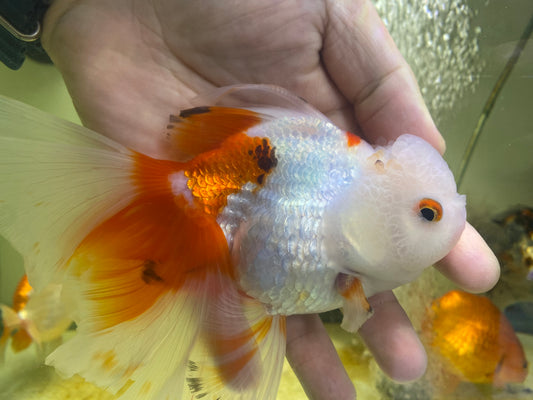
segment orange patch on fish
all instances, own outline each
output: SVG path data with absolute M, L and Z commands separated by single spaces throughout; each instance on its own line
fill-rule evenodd
M 13 295 L 13 308 L 17 313 L 23 310 L 29 300 L 31 292 L 33 290 L 29 283 L 26 275 L 24 275 L 19 282 L 17 286 Z
M 111 371 L 117 364 L 117 362 L 115 358 L 116 356 L 115 352 L 112 350 L 110 350 L 104 353 L 97 353 L 92 357 L 96 360 L 101 360 L 102 364 L 101 364 L 103 368 L 107 371 Z
M 361 141 L 361 138 L 357 135 L 351 132 L 347 131 L 346 130 L 347 143 L 348 147 L 351 147 L 359 145 Z
M 171 142 L 175 150 L 177 159 L 181 161 L 186 161 L 197 155 L 216 149 L 224 140 L 233 135 L 246 132 L 251 127 L 262 121 L 262 116 L 252 111 L 244 109 L 225 107 L 198 107 L 190 109 L 184 110 L 177 116 L 171 115 L 168 127 Z
M 246 183 L 250 182 L 262 185 L 266 177 L 277 164 L 275 149 L 271 147 L 269 140 L 265 138 L 250 137 L 243 133 L 239 133 L 232 136 L 223 142 L 220 148 L 200 155 L 191 161 L 191 165 L 186 168 L 185 175 L 188 179 L 187 185 L 195 199 L 200 202 L 207 214 L 216 216 L 226 204 L 228 195 L 238 192 Z
M 527 374 L 527 363 L 523 349 L 508 320 L 488 298 L 460 291 L 454 290 L 435 300 L 428 311 L 422 326 L 423 334 L 431 352 L 447 371 L 465 381 L 476 383 L 486 383 L 498 386 L 511 382 L 523 382 Z
M 85 295 L 97 305 L 97 312 L 103 316 L 95 330 L 104 329 L 134 318 L 144 313 L 166 292 L 180 290 L 186 279 L 197 278 L 201 280 L 209 269 L 215 269 L 224 275 L 232 275 L 226 239 L 215 218 L 202 210 L 191 206 L 184 195 L 174 194 L 169 177 L 181 168 L 182 164 L 169 161 L 156 160 L 138 153 L 135 158 L 137 167 L 133 177 L 139 190 L 137 198 L 128 206 L 96 227 L 79 245 L 70 261 L 75 274 L 80 275 L 88 271 L 95 288 Z
M 240 373 L 245 370 L 247 366 L 252 371 L 253 367 L 248 366 L 259 349 L 258 344 L 262 342 L 270 331 L 273 321 L 273 317 L 266 317 L 249 328 L 247 328 L 238 334 L 228 337 L 223 335 L 219 335 L 211 337 L 211 345 L 212 345 L 220 375 L 225 383 L 230 384 L 235 381 Z
M 12 347 L 13 352 L 17 353 L 29 347 L 33 340 L 31 336 L 29 334 L 25 329 L 18 329 L 12 336 L 11 349 Z

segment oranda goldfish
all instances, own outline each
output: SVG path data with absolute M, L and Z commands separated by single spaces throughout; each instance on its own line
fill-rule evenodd
M 413 280 L 422 270 L 447 254 L 457 241 L 465 225 L 465 198 L 457 193 L 453 176 L 440 154 L 421 138 L 406 134 L 386 146 L 373 147 L 354 134 L 339 129 L 307 103 L 281 89 L 269 86 L 243 85 L 223 89 L 205 105 L 170 116 L 166 134 L 173 159 L 156 159 L 132 150 L 87 129 L 60 120 L 22 104 L 2 98 L 0 105 L 0 232 L 24 255 L 29 282 L 38 289 L 52 282 L 63 284 L 63 292 L 75 305 L 72 317 L 78 327 L 76 336 L 53 352 L 45 361 L 66 376 L 77 374 L 127 399 L 275 399 L 285 352 L 285 315 L 319 312 L 344 307 L 343 327 L 354 332 L 372 313 L 366 297 Z
M 27 348 L 34 342 L 39 346 L 60 338 L 72 323 L 67 306 L 61 299 L 61 284 L 49 284 L 37 294 L 29 284 L 25 274 L 18 284 L 14 293 L 12 307 L 0 303 L 0 359 L 4 358 L 6 347 L 10 341 L 13 352 L 17 353 Z
M 528 372 L 528 364 L 521 344 L 508 320 L 488 298 L 458 290 L 453 290 L 433 302 L 428 310 L 422 329 L 428 345 L 428 350 L 436 356 L 435 361 L 443 366 L 446 372 L 462 381 L 489 384 L 500 387 L 507 383 L 520 383 L 524 381 Z

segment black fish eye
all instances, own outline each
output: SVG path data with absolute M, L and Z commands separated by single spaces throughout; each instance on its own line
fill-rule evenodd
M 429 221 L 434 221 L 436 217 L 436 213 L 435 210 L 432 209 L 427 207 L 423 207 L 425 208 L 420 209 L 420 214 L 421 212 L 422 217 Z

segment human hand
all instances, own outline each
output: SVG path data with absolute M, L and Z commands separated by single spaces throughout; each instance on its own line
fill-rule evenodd
M 168 115 L 192 105 L 192 99 L 217 87 L 238 83 L 268 83 L 280 85 L 307 100 L 342 128 L 356 132 L 372 143 L 381 138 L 388 140 L 407 132 L 423 137 L 440 151 L 444 152 L 444 142 L 425 107 L 412 73 L 396 48 L 369 0 L 338 1 L 298 0 L 269 1 L 163 0 L 149 2 L 140 0 L 55 0 L 44 20 L 43 45 L 63 75 L 81 119 L 85 125 L 130 147 L 153 156 L 165 156 L 165 141 L 160 129 L 167 125 Z M 310 398 L 350 399 L 355 396 L 353 387 L 317 315 L 288 317 L 287 355 Z M 423 373 L 426 363 L 425 353 L 407 317 L 390 291 L 370 298 L 375 314 L 359 331 L 383 370 L 394 379 L 402 381 L 416 378 Z M 460 286 L 471 291 L 485 291 L 497 281 L 499 269 L 493 254 L 472 227 L 467 226 L 458 244 L 436 268 Z

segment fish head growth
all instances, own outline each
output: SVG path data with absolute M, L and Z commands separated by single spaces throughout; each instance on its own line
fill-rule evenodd
M 445 256 L 457 242 L 464 228 L 466 216 L 464 196 L 458 194 L 453 175 L 442 157 L 429 143 L 418 137 L 406 134 L 399 137 L 395 142 L 383 147 L 363 146 L 358 152 L 360 171 L 353 183 L 331 206 L 325 226 L 329 252 L 342 272 L 361 277 L 367 295 L 392 288 L 412 280 L 425 268 Z

